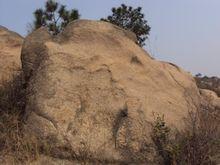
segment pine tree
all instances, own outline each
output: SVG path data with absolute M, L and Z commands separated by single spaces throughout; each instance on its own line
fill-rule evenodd
M 144 14 L 141 12 L 142 8 L 140 7 L 134 8 L 130 6 L 125 6 L 127 5 L 123 4 L 121 6 L 116 8 L 112 8 L 112 15 L 109 16 L 105 19 L 103 18 L 100 20 L 109 22 L 123 28 L 127 30 L 129 30 L 135 33 L 138 41 L 138 43 L 141 47 L 145 45 L 144 43 L 146 39 L 147 39 L 151 28 L 150 27 L 147 22 L 148 21 L 144 19 Z
M 61 32 L 68 23 L 72 21 L 80 18 L 80 14 L 79 14 L 78 10 L 74 9 L 70 10 L 71 11 L 67 10 L 65 5 L 62 5 L 58 3 L 53 0 L 48 0 L 45 4 L 45 9 L 39 9 L 35 10 L 34 15 L 34 21 L 33 30 L 37 29 L 43 26 L 48 28 L 49 32 L 54 35 L 56 35 Z

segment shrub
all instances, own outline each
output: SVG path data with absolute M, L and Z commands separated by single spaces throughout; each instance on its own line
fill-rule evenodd
M 62 5 L 53 0 L 47 0 L 45 4 L 45 9 L 36 9 L 34 13 L 34 21 L 33 25 L 29 23 L 29 27 L 28 31 L 30 34 L 30 32 L 43 26 L 48 28 L 49 32 L 54 35 L 56 35 L 61 32 L 68 23 L 77 19 L 79 19 L 80 15 L 78 11 L 79 10 L 74 9 L 70 10 L 71 11 L 67 10 L 65 5 Z
M 171 140 L 171 136 L 170 134 L 171 130 L 166 124 L 164 118 L 164 114 L 163 116 L 157 115 L 155 118 L 155 122 L 153 123 L 152 136 L 151 136 L 153 141 L 155 145 L 159 155 L 161 156 L 163 160 L 163 164 L 168 165 L 174 164 L 171 162 L 174 162 L 178 152 L 178 146 L 177 148 L 175 144 L 173 144 L 173 140 Z
M 152 135 L 153 142 L 154 142 L 158 153 L 163 159 L 163 164 L 168 165 L 177 165 L 175 164 L 183 165 L 187 164 L 188 165 L 202 165 L 217 164 L 216 157 L 220 157 L 220 127 L 219 129 L 220 120 L 219 116 L 220 114 L 219 110 L 209 107 L 205 106 L 201 106 L 196 113 L 189 113 L 189 118 L 186 122 L 187 126 L 183 132 L 179 132 L 172 130 L 175 136 L 171 135 L 171 129 L 166 124 L 164 120 L 164 116 L 157 116 L 153 124 Z
M 112 8 L 112 15 L 111 15 L 104 19 L 105 18 L 100 19 L 103 21 L 109 22 L 127 30 L 129 30 L 135 33 L 136 36 L 138 41 L 137 44 L 142 47 L 143 46 L 145 45 L 145 41 L 148 37 L 150 30 L 151 29 L 147 21 L 144 17 L 145 17 L 143 13 L 142 12 L 142 8 L 140 7 L 134 8 L 130 6 L 126 6 L 125 4 L 121 4 L 121 6 Z

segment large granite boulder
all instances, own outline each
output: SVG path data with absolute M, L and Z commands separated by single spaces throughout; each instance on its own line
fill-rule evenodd
M 55 37 L 50 36 L 46 29 L 42 28 L 29 35 L 25 40 L 22 51 L 22 65 L 27 86 L 26 123 L 26 133 L 39 139 L 39 143 L 48 143 L 52 145 L 51 151 L 52 155 L 67 158 L 82 158 L 86 157 L 92 160 L 103 160 L 113 162 L 146 162 L 153 164 L 157 158 L 151 138 L 152 123 L 156 114 L 163 115 L 168 125 L 179 130 L 184 129 L 184 120 L 188 115 L 189 111 L 194 111 L 199 104 L 200 97 L 198 89 L 192 76 L 173 64 L 158 61 L 151 58 L 146 51 L 145 51 L 136 44 L 134 35 L 111 24 L 105 22 L 97 21 L 80 20 L 70 23 L 62 33 Z

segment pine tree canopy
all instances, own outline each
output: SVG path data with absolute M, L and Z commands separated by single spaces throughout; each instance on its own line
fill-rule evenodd
M 34 15 L 34 21 L 33 30 L 37 29 L 43 26 L 48 28 L 49 32 L 54 35 L 56 35 L 61 32 L 68 23 L 72 21 L 80 18 L 80 14 L 79 14 L 78 10 L 74 9 L 70 10 L 71 11 L 67 10 L 65 5 L 62 5 L 58 3 L 53 0 L 47 0 L 47 2 L 45 4 L 45 8 L 43 9 L 39 9 L 35 10 Z
M 116 25 L 123 28 L 127 30 L 129 30 L 135 33 L 138 41 L 138 43 L 141 47 L 145 45 L 145 41 L 148 37 L 150 30 L 151 29 L 147 22 L 148 21 L 144 19 L 144 15 L 141 10 L 143 9 L 140 7 L 134 8 L 130 6 L 125 6 L 127 5 L 123 4 L 121 6 L 116 8 L 112 8 L 112 15 L 111 15 L 104 19 L 105 18 L 100 19 L 103 21 L 106 21 Z

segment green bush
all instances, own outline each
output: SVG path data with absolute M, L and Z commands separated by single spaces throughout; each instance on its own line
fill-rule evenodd
M 71 10 L 67 10 L 65 5 L 62 5 L 53 0 L 47 0 L 45 4 L 45 5 L 44 9 L 40 8 L 35 10 L 34 15 L 34 21 L 33 25 L 29 24 L 29 30 L 28 28 L 29 33 L 34 30 L 39 28 L 43 26 L 43 27 L 47 27 L 50 33 L 54 35 L 56 35 L 61 32 L 68 23 L 75 20 L 80 18 L 80 14 L 79 14 L 78 10 L 74 9 Z
M 126 6 L 125 4 L 121 4 L 121 6 L 115 8 L 114 6 L 112 9 L 112 15 L 110 15 L 106 18 L 103 18 L 100 20 L 104 21 L 109 22 L 118 26 L 124 29 L 132 31 L 136 36 L 138 41 L 137 44 L 142 47 L 145 45 L 145 41 L 148 37 L 150 30 L 151 29 L 147 21 L 144 17 L 145 17 L 143 13 L 142 12 L 142 8 L 140 7 L 134 8 L 130 6 Z

